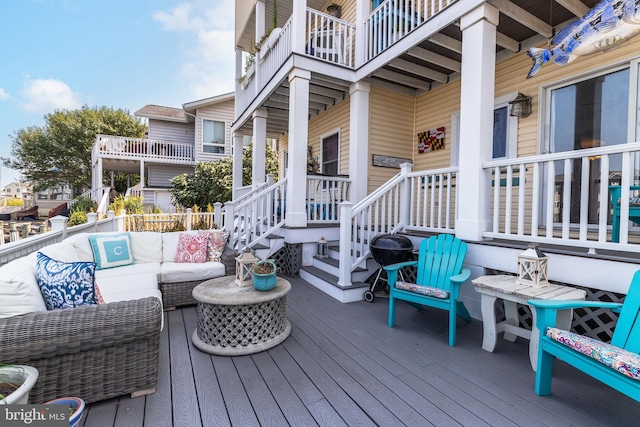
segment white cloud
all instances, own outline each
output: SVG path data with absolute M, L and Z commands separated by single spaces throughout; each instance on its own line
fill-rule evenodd
M 61 81 L 53 79 L 36 79 L 34 80 L 27 80 L 22 91 L 23 101 L 21 104 L 21 109 L 30 113 L 37 113 L 41 114 L 50 113 L 58 109 L 75 109 L 81 107 L 81 102 L 78 95 L 72 92 L 69 86 Z
M 4 100 L 10 98 L 9 92 L 8 94 L 3 88 L 0 88 L 0 100 Z
M 181 32 L 185 36 L 191 38 L 184 44 L 193 47 L 182 52 L 184 56 L 184 62 L 181 69 L 193 98 L 198 99 L 214 96 L 223 93 L 233 91 L 234 87 L 235 60 L 234 45 L 234 0 L 220 0 L 213 3 L 197 0 L 191 3 L 183 3 L 168 12 L 162 11 L 154 13 L 153 18 L 160 23 L 165 31 Z M 185 103 L 191 100 L 185 98 Z

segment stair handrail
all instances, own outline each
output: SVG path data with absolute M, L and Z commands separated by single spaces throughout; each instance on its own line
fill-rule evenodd
M 244 202 L 245 201 L 274 183 L 274 174 L 267 174 L 267 182 L 257 184 L 256 186 L 246 193 L 238 197 L 233 201 L 236 205 Z
M 248 248 L 252 248 L 266 240 L 268 236 L 284 226 L 286 217 L 285 202 L 285 192 L 287 180 L 286 177 L 256 192 L 249 198 L 240 203 L 230 202 L 225 203 L 225 215 L 227 219 L 224 225 L 230 236 L 230 244 L 232 248 L 240 252 Z
M 407 213 L 406 201 L 408 196 L 407 177 L 413 167 L 411 163 L 402 163 L 400 172 L 355 205 L 345 202 L 341 204 L 340 233 L 340 245 L 339 284 L 345 286 L 351 284 L 351 273 L 364 262 L 370 255 L 369 240 L 380 232 L 394 233 L 403 229 L 406 223 Z M 396 201 L 393 206 L 389 205 L 386 212 L 380 211 L 377 206 L 378 202 L 393 198 L 395 192 Z M 374 219 L 370 209 L 376 204 Z

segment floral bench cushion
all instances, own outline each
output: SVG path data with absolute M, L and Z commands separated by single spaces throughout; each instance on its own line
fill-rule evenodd
M 546 335 L 552 339 L 578 352 L 590 357 L 607 366 L 633 379 L 640 380 L 640 355 L 597 340 L 564 330 L 550 327 L 547 330 Z
M 397 281 L 395 287 L 398 289 L 409 291 L 417 293 L 424 295 L 443 299 L 447 299 L 450 293 L 441 289 L 432 287 L 419 285 L 407 282 L 401 281 Z

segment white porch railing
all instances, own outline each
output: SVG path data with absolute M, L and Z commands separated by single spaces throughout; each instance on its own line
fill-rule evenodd
M 377 234 L 392 233 L 405 230 L 446 233 L 453 233 L 455 229 L 456 205 L 456 186 L 457 168 L 411 172 L 411 164 L 403 164 L 401 168 L 401 172 L 353 207 L 350 203 L 343 203 L 340 219 L 340 262 L 339 283 L 343 285 L 351 284 L 351 272 L 367 260 L 370 254 L 370 242 Z
M 251 248 L 267 240 L 271 234 L 284 226 L 286 217 L 285 202 L 285 192 L 287 179 L 286 177 L 268 186 L 240 203 L 228 201 L 225 205 L 225 213 L 226 217 L 225 228 L 230 232 L 230 246 L 237 251 L 242 251 L 246 248 Z
M 370 60 L 419 26 L 458 0 L 385 0 L 365 19 L 365 61 Z
M 307 175 L 307 194 L 306 198 L 307 214 L 307 223 L 337 223 L 340 218 L 340 203 L 348 200 L 350 184 L 350 179 L 345 177 L 340 177 L 313 175 Z
M 94 148 L 97 148 L 97 154 L 104 157 L 130 159 L 144 159 L 169 160 L 173 163 L 191 164 L 195 161 L 194 144 L 182 143 L 163 140 L 157 140 L 104 135 L 97 135 Z
M 306 54 L 325 61 L 353 68 L 354 62 L 355 25 L 314 9 L 307 8 L 306 36 L 305 51 Z
M 623 251 L 637 252 L 640 239 L 635 231 L 630 235 L 629 216 L 629 198 L 634 195 L 630 187 L 640 183 L 640 143 L 634 143 L 521 158 L 486 162 L 483 166 L 492 192 L 492 230 L 484 233 L 485 237 L 528 241 L 596 249 L 613 249 Z M 613 218 L 612 204 L 619 200 L 611 200 L 610 185 L 621 186 L 620 209 L 619 218 Z M 611 233 L 611 225 L 614 220 L 619 222 L 619 243 L 615 243 Z

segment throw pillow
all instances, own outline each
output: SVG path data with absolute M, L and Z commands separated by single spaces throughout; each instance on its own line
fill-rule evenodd
M 107 235 L 94 234 L 89 237 L 94 257 L 98 270 L 133 264 L 133 259 L 131 249 L 129 233 L 119 233 L 117 234 L 105 234 Z
M 98 286 L 98 285 L 97 281 L 94 281 L 94 292 L 95 300 L 97 304 L 105 304 L 105 301 Z
M 96 266 L 95 262 L 79 262 L 67 263 L 54 260 L 38 251 L 36 266 L 36 278 L 46 306 L 49 310 L 91 305 L 96 303 L 94 292 L 94 278 Z
M 208 239 L 207 242 L 207 252 L 208 261 L 220 262 L 221 258 L 223 252 L 229 237 L 229 233 L 227 231 L 219 230 L 201 230 L 200 233 L 206 235 Z
M 208 239 L 206 235 L 200 234 L 191 234 L 179 233 L 178 245 L 175 260 L 178 263 L 203 263 L 207 261 L 207 243 Z

